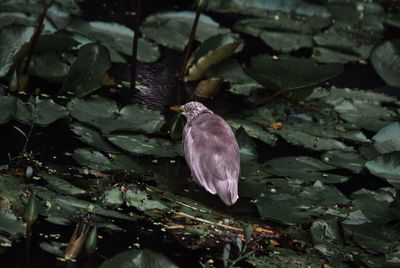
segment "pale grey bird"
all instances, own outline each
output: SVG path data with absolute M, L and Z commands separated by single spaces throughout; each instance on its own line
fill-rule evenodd
M 183 132 L 183 141 L 185 158 L 195 180 L 209 192 L 218 195 L 227 206 L 233 205 L 238 199 L 238 184 L 240 169 L 240 156 L 239 147 L 234 134 L 230 127 L 223 118 L 215 114 L 201 103 L 197 102 L 189 102 L 184 105 L 171 107 L 172 110 L 179 112 L 185 115 L 187 119 Z

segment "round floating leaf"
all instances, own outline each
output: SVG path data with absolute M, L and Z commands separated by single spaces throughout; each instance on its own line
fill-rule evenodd
M 66 108 L 56 103 L 50 99 L 42 99 L 31 97 L 28 102 L 24 102 L 18 98 L 17 103 L 17 111 L 15 115 L 15 119 L 22 122 L 27 124 L 31 124 L 43 127 L 48 125 L 60 119 L 68 117 L 68 112 Z
M 66 52 L 67 51 L 74 47 L 76 47 L 79 43 L 75 40 L 63 32 L 59 32 L 57 33 L 43 35 L 39 36 L 33 52 L 37 53 Z
M 106 71 L 108 70 L 111 65 L 109 51 L 103 46 L 94 43 L 82 46 L 79 51 L 76 61 L 72 65 L 69 73 L 65 80 L 61 90 L 61 92 L 66 92 L 70 91 L 74 92 L 77 96 L 82 97 L 87 95 L 100 88 L 101 86 L 101 80 Z
M 191 65 L 185 78 L 186 81 L 190 81 L 199 80 L 208 69 L 212 66 L 231 56 L 239 46 L 240 42 L 228 34 L 223 35 L 218 35 L 211 37 L 203 42 L 195 52 L 193 53 L 192 58 Z
M 367 162 L 365 165 L 369 172 L 373 174 L 378 177 L 386 179 L 390 184 L 394 185 L 396 189 L 400 189 L 400 151 L 395 151 L 397 152 L 393 152 L 381 155 L 374 159 Z
M 14 237 L 17 236 L 24 235 L 26 230 L 26 224 L 22 220 L 17 218 L 13 213 L 2 209 L 0 209 L 0 230 L 9 234 Z
M 92 39 L 100 41 L 102 45 L 106 46 L 109 50 L 113 61 L 120 56 L 116 55 L 120 52 L 128 56 L 132 55 L 132 42 L 134 34 L 134 31 L 126 26 L 117 23 L 111 22 L 94 21 L 88 22 L 81 20 L 73 20 L 68 28 Z M 157 46 L 142 38 L 139 38 L 138 47 L 138 60 L 145 62 L 154 62 L 159 58 L 160 52 Z
M 343 246 L 343 240 L 340 227 L 337 221 L 332 221 L 328 222 L 320 219 L 313 222 L 310 231 L 313 244 L 314 248 L 320 252 L 323 255 L 327 257 L 336 255 Z
M 141 27 L 141 32 L 147 37 L 162 45 L 179 50 L 183 50 L 187 43 L 194 19 L 196 13 L 188 11 L 181 12 L 169 12 L 152 15 L 146 18 Z M 206 15 L 201 15 L 195 36 L 196 40 L 203 42 L 205 40 L 210 37 L 218 34 L 229 33 L 229 29 L 219 27 L 219 24 Z
M 86 166 L 94 170 L 105 172 L 116 171 L 122 171 L 124 170 L 137 173 L 142 173 L 143 169 L 140 165 L 129 158 L 129 157 L 121 155 L 112 155 L 106 156 L 100 152 L 84 148 L 79 148 L 74 150 L 72 157 L 79 163 L 84 166 Z
M 290 185 L 283 190 L 279 189 L 273 192 L 267 192 L 257 199 L 256 204 L 259 213 L 262 219 L 275 221 L 283 224 L 292 225 L 307 221 L 309 219 L 313 216 L 323 215 L 327 207 L 333 207 L 339 204 L 348 204 L 348 199 L 335 188 L 336 187 L 323 185 L 321 182 L 317 181 L 314 185 L 301 188 L 296 194 L 290 193 Z
M 113 268 L 118 267 L 131 268 L 135 268 L 139 267 L 144 268 L 179 268 L 175 264 L 162 254 L 158 253 L 145 249 L 142 250 L 137 249 L 131 250 L 120 253 L 116 255 L 99 266 L 99 268 Z
M 232 59 L 228 59 L 220 63 L 209 68 L 206 74 L 207 77 L 222 77 L 226 81 L 230 83 L 230 86 L 227 90 L 235 94 L 248 96 L 255 89 L 263 87 L 254 80 L 245 74 L 242 68 L 238 62 Z
M 348 177 L 340 175 L 329 173 L 329 171 L 335 169 L 335 167 L 328 165 L 317 159 L 311 157 L 301 156 L 291 157 L 281 157 L 269 160 L 264 163 L 266 167 L 269 167 L 268 172 L 276 176 L 289 177 L 300 180 L 305 181 L 316 181 L 318 180 L 324 183 L 340 183 L 348 180 Z
M 275 60 L 268 55 L 262 55 L 251 58 L 251 67 L 245 71 L 246 73 L 268 89 L 275 90 L 291 90 L 303 88 L 323 82 L 336 76 L 344 70 L 341 64 L 328 64 L 322 65 L 317 63 L 311 59 L 304 58 L 283 57 Z
M 0 29 L 0 78 L 6 75 L 13 65 L 20 61 L 25 55 L 27 52 L 28 46 L 27 46 L 32 36 L 34 31 L 34 27 L 26 27 L 18 25 L 11 25 Z
M 182 149 L 180 145 L 175 145 L 170 142 L 166 140 L 155 138 L 150 138 L 146 136 L 137 134 L 120 135 L 111 135 L 107 136 L 108 140 L 120 148 L 126 151 L 131 153 L 136 154 L 150 155 L 158 157 L 174 157 L 182 154 Z
M 400 123 L 398 122 L 394 122 L 379 130 L 378 133 L 375 134 L 372 139 L 374 142 L 374 146 L 377 151 L 382 154 L 396 151 L 400 151 Z
M 74 99 L 68 104 L 68 109 L 72 117 L 83 123 L 93 126 L 105 133 L 116 131 L 135 131 L 147 133 L 153 133 L 159 130 L 164 123 L 164 116 L 158 111 L 148 109 L 141 105 L 129 105 L 119 109 L 116 103 L 112 100 L 99 97 L 95 97 L 87 100 Z
M 11 96 L 0 96 L 0 125 L 6 123 L 12 119 L 13 119 L 16 112 L 17 104 L 17 100 L 15 97 Z
M 400 87 L 400 39 L 388 41 L 384 42 L 374 49 L 371 55 L 371 60 L 372 64 L 377 72 L 383 80 L 391 86 Z
M 281 52 L 286 53 L 297 50 L 301 48 L 309 48 L 313 46 L 313 41 L 311 36 L 299 33 L 281 32 L 263 31 L 259 37 L 268 45 L 274 49 Z
M 275 135 L 269 133 L 261 127 L 256 124 L 252 123 L 251 122 L 239 119 L 230 119 L 226 121 L 230 124 L 231 128 L 237 129 L 241 127 L 244 129 L 249 136 L 260 140 L 267 144 L 271 145 L 275 145 L 277 141 L 277 139 Z
M 348 169 L 355 172 L 360 172 L 363 168 L 366 161 L 362 156 L 357 153 L 353 152 L 348 152 L 333 150 L 335 151 L 330 151 L 322 155 L 321 159 L 326 163 L 330 165 L 332 165 L 336 167 Z
M 377 131 L 386 125 L 390 123 L 396 119 L 396 114 L 392 111 L 387 108 L 382 106 L 377 103 L 355 100 L 345 100 L 335 105 L 334 109 L 339 113 L 341 118 L 350 123 L 352 123 L 361 128 L 373 131 Z
M 47 172 L 40 172 L 39 174 L 42 178 L 46 180 L 49 188 L 54 190 L 59 193 L 64 194 L 77 195 L 86 193 L 86 191 L 75 186 L 69 182 L 63 179 L 62 179 L 55 175 L 46 173 Z
M 84 143 L 96 149 L 109 153 L 119 153 L 120 151 L 107 140 L 96 130 L 81 123 L 77 122 L 73 122 L 70 126 L 71 129 L 78 139 Z
M 256 161 L 258 157 L 258 153 L 256 149 L 255 145 L 252 139 L 251 138 L 241 126 L 236 132 L 235 135 L 240 148 L 241 162 L 245 163 L 246 162 Z
M 37 76 L 48 82 L 53 83 L 63 83 L 64 79 L 68 74 L 70 70 L 70 64 L 66 59 L 55 53 L 45 53 L 34 57 L 32 63 L 33 64 L 30 71 L 33 75 Z
M 166 210 L 169 208 L 159 200 L 155 200 L 151 199 L 147 193 L 139 190 L 134 192 L 130 190 L 128 190 L 125 195 L 125 198 L 127 206 L 134 207 L 139 210 L 145 212 L 149 210 Z

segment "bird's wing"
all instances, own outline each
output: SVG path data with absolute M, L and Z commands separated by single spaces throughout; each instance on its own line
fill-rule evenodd
M 223 200 L 227 199 L 236 201 L 237 197 L 237 185 L 240 169 L 240 159 L 239 148 L 237 144 L 236 139 L 229 125 L 220 117 L 214 114 L 201 114 L 185 127 L 183 139 L 186 159 L 196 180 L 211 193 L 217 193 Z M 227 193 L 235 195 L 222 197 L 221 194 L 227 194 Z

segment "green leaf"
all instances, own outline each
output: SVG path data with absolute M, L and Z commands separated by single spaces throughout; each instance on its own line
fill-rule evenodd
M 47 181 L 48 185 L 49 188 L 54 190 L 59 193 L 64 194 L 77 195 L 86 193 L 86 191 L 75 186 L 66 180 L 62 179 L 55 175 L 46 173 L 47 172 L 40 172 L 39 175 L 40 176 Z
M 86 166 L 94 170 L 103 172 L 122 171 L 126 170 L 127 171 L 137 173 L 143 173 L 143 168 L 137 163 L 130 159 L 126 156 L 120 155 L 112 155 L 106 156 L 100 152 L 89 149 L 83 148 L 76 148 L 72 156 L 77 162 L 84 166 Z
M 322 155 L 321 158 L 324 162 L 330 165 L 340 168 L 348 169 L 352 171 L 357 173 L 361 171 L 364 167 L 364 163 L 366 162 L 366 159 L 365 159 L 357 153 L 353 152 L 348 152 L 333 150 L 334 151 L 329 151 Z
M 72 131 L 76 136 L 74 136 L 84 143 L 94 148 L 104 152 L 111 153 L 119 153 L 120 151 L 107 140 L 96 130 L 90 127 L 78 122 L 74 122 L 70 124 L 70 127 Z
M 323 255 L 327 257 L 336 255 L 341 253 L 339 253 L 343 246 L 343 238 L 341 234 L 340 226 L 335 220 L 328 222 L 324 220 L 320 219 L 313 222 L 310 231 L 313 244 L 314 248 L 318 251 Z
M 277 140 L 276 136 L 272 134 L 269 133 L 261 127 L 253 123 L 244 120 L 238 119 L 228 119 L 227 121 L 230 125 L 232 128 L 237 129 L 241 127 L 244 129 L 249 136 L 260 140 L 267 144 L 271 145 L 275 145 Z
M 303 88 L 323 82 L 336 76 L 344 70 L 341 64 L 328 64 L 322 65 L 317 63 L 311 59 L 303 58 L 283 57 L 275 60 L 268 55 L 262 55 L 251 58 L 251 67 L 246 72 L 247 74 L 268 89 L 277 91 L 280 90 L 291 90 Z
M 30 71 L 32 75 L 37 76 L 50 83 L 57 83 L 61 84 L 64 80 L 64 79 L 68 74 L 70 70 L 70 63 L 65 57 L 63 58 L 59 55 L 54 52 L 49 52 L 42 54 L 38 55 L 33 58 L 32 65 Z
M 397 152 L 393 152 L 381 155 L 374 159 L 366 162 L 365 166 L 369 171 L 372 174 L 376 176 L 387 180 L 387 182 L 393 185 L 396 189 L 400 189 L 400 151 L 395 151 Z
M 132 55 L 132 42 L 134 34 L 134 31 L 126 26 L 113 22 L 92 21 L 88 22 L 81 20 L 73 20 L 71 24 L 68 26 L 73 32 L 77 32 L 94 40 L 100 41 L 102 45 L 106 46 L 112 56 L 111 58 L 113 62 L 120 56 L 114 55 L 120 53 L 130 56 Z M 160 56 L 160 52 L 157 46 L 143 38 L 139 38 L 138 45 L 138 60 L 145 62 L 155 62 Z
M 153 133 L 158 131 L 164 123 L 164 116 L 158 111 L 151 110 L 141 105 L 128 105 L 120 109 L 114 101 L 100 97 L 94 97 L 87 100 L 74 99 L 68 104 L 68 109 L 72 117 L 83 123 L 93 126 L 102 131 L 100 132 L 107 133 L 117 131 L 136 131 L 146 133 Z
M 136 208 L 137 210 L 145 212 L 151 210 L 168 210 L 168 206 L 164 205 L 161 201 L 151 199 L 149 195 L 146 192 L 138 190 L 136 191 L 128 190 L 125 195 L 125 198 L 127 206 Z
M 164 46 L 179 50 L 183 50 L 187 43 L 194 19 L 196 13 L 189 11 L 184 11 L 180 12 L 169 12 L 152 15 L 146 18 L 141 27 L 141 32 L 149 38 Z M 198 41 L 202 42 L 212 36 L 219 34 L 229 33 L 229 29 L 224 28 L 220 28 L 218 23 L 217 23 L 208 16 L 203 14 L 200 18 L 195 37 Z
M 334 108 L 336 112 L 338 112 L 341 118 L 350 123 L 352 123 L 362 128 L 373 131 L 377 131 L 383 127 L 396 119 L 396 114 L 392 111 L 385 107 L 373 102 L 369 102 L 356 100 L 345 100 L 338 104 Z
M 14 237 L 21 236 L 25 234 L 26 228 L 26 224 L 22 220 L 17 218 L 13 213 L 2 209 L 0 209 L 0 230 Z
M 193 54 L 191 64 L 188 69 L 188 73 L 185 77 L 185 81 L 192 81 L 199 80 L 203 75 L 211 66 L 216 64 L 231 56 L 239 46 L 240 41 L 228 34 L 223 35 L 217 35 L 209 38 L 203 42 Z
M 15 64 L 20 62 L 23 58 L 27 52 L 28 46 L 27 46 L 32 36 L 34 31 L 34 27 L 26 27 L 18 25 L 11 25 L 0 29 L 0 77 L 4 77 Z
M 17 111 L 15 115 L 15 119 L 24 123 L 43 127 L 47 126 L 56 121 L 60 119 L 68 117 L 68 112 L 66 108 L 56 103 L 51 99 L 43 99 L 31 97 L 26 103 L 17 98 Z
M 118 267 L 131 268 L 135 268 L 139 267 L 144 268 L 178 268 L 175 264 L 162 254 L 158 253 L 145 249 L 142 250 L 137 249 L 131 250 L 120 253 L 116 255 L 99 266 L 99 268 L 113 268 Z
M 281 157 L 269 160 L 264 163 L 265 166 L 270 168 L 266 170 L 271 174 L 276 176 L 289 177 L 300 180 L 305 181 L 316 181 L 318 180 L 324 183 L 338 183 L 342 182 L 347 181 L 348 177 L 340 175 L 329 173 L 329 171 L 336 169 L 334 166 L 328 165 L 317 159 L 311 157 L 301 156 L 293 156 L 289 157 Z
M 173 157 L 183 154 L 182 149 L 180 145 L 175 145 L 170 142 L 166 140 L 155 138 L 150 138 L 146 136 L 138 134 L 125 134 L 127 135 L 119 134 L 113 135 L 107 135 L 108 140 L 118 147 L 128 152 L 133 154 L 146 155 L 151 155 L 157 157 Z
M 70 71 L 65 80 L 61 90 L 62 93 L 70 91 L 74 92 L 77 96 L 82 97 L 87 95 L 100 88 L 101 86 L 101 79 L 111 65 L 109 51 L 103 46 L 92 43 L 84 45 L 80 49 L 76 61 L 72 65 Z
M 371 55 L 371 61 L 373 66 L 382 79 L 388 84 L 396 87 L 400 87 L 400 39 L 388 41 L 384 42 L 374 49 Z
M 17 106 L 17 99 L 13 96 L 0 96 L 0 125 L 4 124 L 8 122 L 13 119 L 16 112 Z
M 240 158 L 242 163 L 256 161 L 258 157 L 258 153 L 255 145 L 251 138 L 241 126 L 236 132 L 235 135 L 240 148 Z
M 207 77 L 222 77 L 226 81 L 230 83 L 230 87 L 226 90 L 234 94 L 243 95 L 247 96 L 250 95 L 252 91 L 258 88 L 261 88 L 262 86 L 254 80 L 245 74 L 241 66 L 237 61 L 232 59 L 228 59 L 209 68 L 206 74 Z
M 311 216 L 323 215 L 327 207 L 333 207 L 338 204 L 342 204 L 343 205 L 348 203 L 348 199 L 338 190 L 334 187 L 324 185 L 318 181 L 311 186 L 307 186 L 298 190 L 293 194 L 289 188 L 293 187 L 289 184 L 285 189 L 277 189 L 272 192 L 265 192 L 263 195 L 256 199 L 256 204 L 259 213 L 262 219 L 275 221 L 284 224 L 291 225 L 298 224 L 302 222 L 306 222 L 310 220 Z M 281 212 L 285 210 L 285 214 Z
M 384 127 L 377 132 L 372 138 L 374 142 L 374 147 L 380 154 L 388 153 L 396 151 L 400 151 L 400 123 L 398 122 L 393 122 Z
M 279 32 L 275 32 L 263 31 L 260 36 L 260 37 L 264 42 L 275 50 L 286 53 L 297 50 L 301 48 L 309 48 L 313 46 L 313 41 L 311 37 L 312 36 L 297 33 Z

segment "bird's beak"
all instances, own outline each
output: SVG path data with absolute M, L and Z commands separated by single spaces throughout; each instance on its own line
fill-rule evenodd
M 171 110 L 175 112 L 182 113 L 186 112 L 185 111 L 185 109 L 183 105 L 173 105 L 175 106 L 171 106 L 170 109 Z

